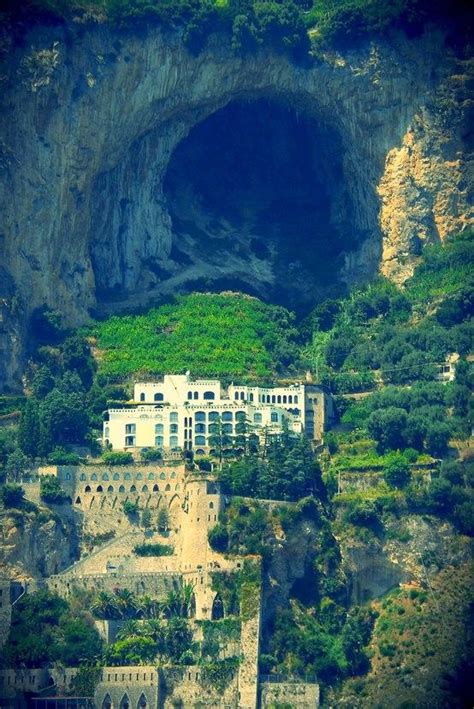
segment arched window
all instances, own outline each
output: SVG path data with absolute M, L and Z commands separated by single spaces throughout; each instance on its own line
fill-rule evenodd
M 134 485 L 133 484 L 130 488 L 130 492 L 136 492 L 136 486 Z
M 156 402 L 160 402 L 164 400 L 163 394 L 161 393 L 155 393 L 154 396 L 154 401 Z
M 276 396 L 274 395 L 272 395 L 271 399 L 271 403 L 276 403 Z
M 107 481 L 109 480 L 109 476 L 107 472 L 102 475 L 102 479 L 103 481 Z
M 171 412 L 169 418 L 170 422 L 178 422 L 178 412 Z
M 212 509 L 214 508 L 214 503 L 211 501 L 209 504 L 209 508 Z
M 261 423 L 262 421 L 262 413 L 258 412 L 255 412 L 254 415 L 254 423 Z
M 233 419 L 233 413 L 230 411 L 224 411 L 222 415 L 222 421 L 232 421 Z
M 127 473 L 124 474 L 124 480 L 131 480 L 131 474 L 127 472 Z
M 153 487 L 153 492 L 159 492 L 159 488 L 157 484 L 154 484 Z
M 180 489 L 180 485 L 178 484 L 180 483 L 176 484 L 175 489 L 175 491 L 179 491 Z
M 193 395 L 194 400 L 198 400 L 199 396 L 199 395 L 198 391 L 195 391 Z
M 206 400 L 214 400 L 215 398 L 215 393 L 211 391 L 205 391 L 203 395 L 203 399 Z
M 121 478 L 120 477 L 119 473 L 114 473 L 113 476 L 113 480 L 117 481 Z
M 65 475 L 65 480 L 71 480 L 71 475 L 68 471 Z
M 141 472 L 138 472 L 136 476 L 136 480 L 142 480 L 143 478 L 143 476 Z
M 161 423 L 157 423 L 159 424 L 155 424 L 155 434 L 162 434 L 164 430 L 164 425 Z
M 278 414 L 277 412 L 271 412 L 271 422 L 273 423 L 277 423 L 279 419 Z
M 246 424 L 243 422 L 237 422 L 235 426 L 235 430 L 236 434 L 245 434 L 246 432 Z
M 144 486 L 143 484 L 142 491 L 143 492 L 145 493 L 148 492 L 148 487 L 146 484 Z
M 233 427 L 231 423 L 226 423 L 222 425 L 222 428 L 223 432 L 227 434 L 232 433 L 233 429 Z
M 277 395 L 277 403 L 280 404 L 281 402 L 281 395 Z
M 297 404 L 298 402 L 298 397 L 296 394 L 294 397 L 294 403 Z
M 187 399 L 190 400 L 192 400 L 192 392 L 190 391 L 188 391 L 187 395 Z
M 173 423 L 171 424 L 170 425 L 170 433 L 177 433 L 178 431 L 178 425 L 177 423 Z
M 288 397 L 288 403 L 291 404 L 293 403 L 293 397 L 294 396 L 290 395 Z
M 155 447 L 162 447 L 163 445 L 164 439 L 162 435 L 158 435 L 160 436 L 155 436 Z
M 141 393 L 140 394 L 140 401 L 143 402 L 145 401 L 145 393 L 143 392 Z
M 174 471 L 172 471 L 170 475 L 171 480 L 172 479 L 175 479 L 176 477 L 176 472 Z
M 124 485 L 120 485 L 118 492 L 121 493 L 125 493 L 125 489 Z
M 209 434 L 217 434 L 219 431 L 219 425 L 215 423 L 210 423 L 209 426 Z
M 239 399 L 239 392 L 236 391 L 234 395 L 234 399 L 237 400 Z
M 170 447 L 177 447 L 178 445 L 178 436 L 175 435 L 171 435 L 170 438 Z
M 199 423 L 195 424 L 195 432 L 198 433 L 205 433 L 206 431 L 206 425 L 202 423 Z
M 114 491 L 114 489 L 112 485 L 109 485 L 107 489 L 108 494 L 109 493 L 113 493 Z
M 246 418 L 246 413 L 243 411 L 238 411 L 235 416 L 236 420 L 240 422 L 245 422 Z
M 211 616 L 212 620 L 218 620 L 224 618 L 224 608 L 222 600 L 218 593 L 215 597 L 213 602 Z
M 85 489 L 86 494 L 87 492 L 91 492 L 91 488 L 88 484 L 87 486 L 86 484 Z
M 138 701 L 137 705 L 137 709 L 146 709 L 146 708 L 148 705 L 145 695 L 142 693 Z
M 287 403 L 287 396 L 285 395 L 283 395 L 282 399 L 282 403 L 285 404 Z
M 167 492 L 171 491 L 171 488 L 170 484 L 167 484 L 165 487 L 165 492 Z
M 111 698 L 109 694 L 106 694 L 102 703 L 102 709 L 112 709 L 112 702 Z
M 251 393 L 249 395 L 249 400 L 252 404 L 254 401 L 254 395 L 255 394 Z
M 120 701 L 119 709 L 131 709 L 130 701 L 127 694 L 125 694 L 122 698 L 121 703 Z
M 98 479 L 98 477 L 96 473 L 93 473 L 91 476 L 91 480 L 93 481 L 97 481 Z
M 240 395 L 240 400 L 242 400 L 243 401 L 245 397 L 245 396 L 244 392 L 241 392 Z
M 219 412 L 215 411 L 211 411 L 208 415 L 208 420 L 211 421 L 215 421 L 219 419 Z
M 148 480 L 154 480 L 155 478 L 153 471 L 152 473 L 151 471 L 148 475 Z
M 160 475 L 160 479 L 165 480 L 166 478 L 166 474 L 163 472 L 161 472 Z
M 206 420 L 206 416 L 205 412 L 201 411 L 199 411 L 195 413 L 195 421 L 198 422 L 202 422 Z
M 195 445 L 204 445 L 206 444 L 206 440 L 205 436 L 201 435 L 196 435 L 195 438 Z
M 75 501 L 75 504 L 81 504 L 81 500 L 79 496 L 78 496 Z
M 81 473 L 80 478 L 81 481 L 85 481 L 87 480 L 87 476 L 83 473 Z
M 271 401 L 271 396 L 269 395 L 267 395 L 267 403 L 270 403 Z

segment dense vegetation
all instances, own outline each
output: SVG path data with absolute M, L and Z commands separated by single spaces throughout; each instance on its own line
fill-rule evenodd
M 115 316 L 96 325 L 92 331 L 100 352 L 99 369 L 106 377 L 120 379 L 131 374 L 183 373 L 189 369 L 193 375 L 205 377 L 216 376 L 228 381 L 234 377 L 244 380 L 265 379 L 285 370 L 296 357 L 294 316 L 282 307 L 267 305 L 254 298 L 240 294 L 197 294 L 178 297 L 175 303 L 161 306 L 139 316 Z
M 19 23 L 37 21 L 61 22 L 75 20 L 80 22 L 111 23 L 121 28 L 156 24 L 169 29 L 181 29 L 184 41 L 191 51 L 198 52 L 203 48 L 209 35 L 214 32 L 222 32 L 226 34 L 234 51 L 242 52 L 254 50 L 262 45 L 267 45 L 300 59 L 308 54 L 312 40 L 313 46 L 353 43 L 362 38 L 383 33 L 392 28 L 401 29 L 413 35 L 421 32 L 426 23 L 440 22 L 453 26 L 457 34 L 468 37 L 468 7 L 462 0 L 434 0 L 398 0 L 387 3 L 380 0 L 30 0 L 21 4 L 8 0 L 3 8 L 8 17 Z

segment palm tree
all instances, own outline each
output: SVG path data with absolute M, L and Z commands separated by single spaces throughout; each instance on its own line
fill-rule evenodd
M 189 617 L 191 613 L 194 600 L 194 588 L 193 584 L 186 582 L 177 590 L 173 590 L 168 593 L 162 607 L 165 617 L 170 618 L 174 616 L 185 618 Z
M 139 622 L 134 619 L 130 619 L 125 622 L 120 628 L 117 633 L 117 639 L 122 640 L 132 636 L 137 636 L 141 635 L 141 626 Z
M 90 609 L 93 615 L 99 618 L 106 619 L 115 619 L 120 617 L 120 611 L 115 597 L 111 594 L 104 591 L 101 591 L 92 603 Z
M 160 604 L 157 600 L 152 598 L 148 595 L 144 595 L 138 599 L 137 605 L 141 616 L 145 618 L 158 618 L 160 608 Z
M 133 593 L 127 589 L 116 589 L 114 592 L 119 612 L 121 617 L 125 618 L 136 617 L 138 609 L 136 599 Z

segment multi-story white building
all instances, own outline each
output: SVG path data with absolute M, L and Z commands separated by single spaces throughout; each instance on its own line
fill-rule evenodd
M 310 440 L 321 441 L 325 423 L 332 413 L 330 399 L 320 387 L 310 384 L 296 384 L 280 387 L 239 386 L 232 384 L 224 391 L 218 380 L 191 380 L 189 373 L 185 375 L 165 375 L 162 382 L 135 383 L 133 408 L 110 409 L 105 416 L 103 431 L 103 442 L 115 449 L 130 449 L 147 447 L 192 450 L 201 454 L 214 448 L 216 436 L 233 438 L 244 435 L 255 434 L 260 437 L 281 433 L 286 421 L 289 431 L 296 434 L 304 433 Z

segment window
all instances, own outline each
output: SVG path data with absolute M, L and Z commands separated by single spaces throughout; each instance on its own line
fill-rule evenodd
M 104 481 L 108 481 L 109 479 L 109 475 L 106 473 L 105 472 L 102 476 L 102 480 Z
M 136 476 L 136 480 L 142 480 L 143 478 L 142 473 L 138 472 Z
M 136 492 L 136 486 L 134 485 L 133 484 L 130 488 L 130 492 Z
M 206 416 L 205 412 L 201 411 L 199 411 L 195 413 L 195 421 L 198 422 L 202 422 L 206 420 Z
M 104 434 L 106 438 L 109 438 L 110 434 L 110 430 L 109 427 L 105 427 Z
M 209 434 L 215 434 L 219 433 L 219 425 L 214 423 L 210 423 L 212 424 L 209 424 Z
M 125 439 L 125 446 L 127 447 L 136 445 L 135 444 L 135 437 L 133 436 L 126 436 Z
M 209 504 L 209 508 L 212 509 L 214 508 L 214 503 L 211 501 Z
M 91 487 L 88 485 L 86 485 L 85 488 L 85 492 L 91 492 Z
M 98 477 L 96 473 L 92 473 L 91 478 L 92 481 L 97 481 L 98 479 Z
M 169 418 L 170 422 L 178 422 L 178 413 L 176 412 L 171 412 Z
M 80 478 L 81 481 L 83 481 L 87 480 L 87 476 L 83 473 L 81 473 Z
M 140 393 L 140 397 L 139 397 L 141 402 L 144 402 L 145 400 L 145 393 L 141 392 L 143 393 Z
M 239 398 L 239 392 L 235 392 L 234 397 L 235 400 L 238 400 Z
M 208 420 L 211 421 L 215 421 L 219 419 L 219 412 L 215 411 L 211 411 L 208 415 Z
M 120 477 L 119 473 L 114 473 L 113 476 L 113 480 L 117 480 L 116 481 L 120 479 Z
M 196 437 L 195 435 L 195 445 L 205 445 L 206 443 L 206 441 L 205 436 L 201 435 L 197 435 Z
M 171 480 L 172 479 L 175 479 L 176 478 L 176 474 L 175 471 L 172 471 L 170 475 Z
M 160 473 L 160 478 L 161 480 L 165 480 L 166 478 L 166 474 L 163 472 Z
M 281 395 L 278 395 L 277 398 L 277 403 L 280 404 L 281 402 Z
M 246 418 L 246 413 L 243 411 L 238 411 L 235 416 L 236 420 L 241 422 L 245 422 Z
M 276 403 L 276 396 L 274 395 L 272 395 L 271 399 L 271 403 Z
M 171 491 L 171 487 L 170 484 L 167 484 L 165 487 L 165 492 L 169 492 Z
M 268 396 L 266 397 L 267 403 L 270 403 L 271 402 L 271 398 L 270 395 L 266 395 Z
M 244 392 L 241 392 L 240 395 L 240 399 L 243 401 L 245 397 L 245 396 Z
M 148 487 L 146 484 L 142 486 L 142 492 L 148 492 Z
M 297 404 L 298 402 L 298 397 L 296 394 L 294 397 L 294 403 Z
M 170 425 L 170 433 L 177 433 L 178 431 L 178 425 L 177 423 L 173 423 L 171 424 Z
M 194 400 L 198 400 L 199 396 L 199 394 L 196 390 L 193 395 Z
M 246 432 L 246 424 L 243 422 L 238 422 L 237 424 L 236 422 L 235 430 L 236 434 L 245 434 Z
M 114 489 L 112 485 L 109 485 L 107 489 L 108 494 L 109 493 L 113 493 L 114 491 Z
M 151 471 L 148 475 L 148 480 L 154 480 L 155 478 L 153 471 L 152 473 Z
M 278 414 L 277 412 L 271 412 L 271 422 L 274 423 L 276 422 L 277 423 L 279 419 Z
M 161 423 L 155 425 L 155 434 L 162 434 L 164 430 L 164 425 Z
M 125 473 L 124 478 L 124 480 L 131 480 L 131 474 L 129 473 Z
M 125 429 L 125 433 L 128 434 L 135 434 L 136 432 L 136 425 L 134 424 L 126 424 Z
M 170 438 L 170 447 L 177 447 L 178 445 L 178 436 L 175 435 L 171 435 Z
M 192 392 L 190 391 L 188 391 L 187 395 L 187 399 L 190 400 L 192 400 Z
M 211 391 L 205 391 L 203 395 L 204 400 L 214 400 L 215 398 L 215 393 Z
M 290 395 L 288 397 L 288 403 L 291 404 L 293 403 L 293 397 L 294 396 Z
M 300 411 L 299 408 L 295 408 L 294 407 L 293 412 L 295 416 L 299 416 L 300 415 Z
M 287 396 L 285 395 L 283 395 L 282 400 L 283 404 L 286 404 L 287 402 Z
M 233 419 L 233 413 L 229 411 L 225 411 L 222 415 L 222 421 L 232 421 Z
M 262 421 L 262 415 L 260 412 L 256 412 L 255 414 L 254 412 L 254 423 L 261 423 Z
M 197 423 L 196 425 L 195 423 L 195 432 L 198 433 L 204 433 L 206 432 L 206 428 L 205 424 L 201 423 Z
M 120 485 L 119 489 L 119 493 L 125 493 L 125 489 L 124 485 Z
M 159 492 L 159 488 L 157 484 L 154 484 L 153 487 L 153 492 Z
M 254 401 L 254 395 L 255 394 L 251 393 L 249 395 L 249 401 L 252 402 Z
M 231 423 L 224 423 L 222 427 L 223 433 L 229 434 L 227 433 L 232 433 L 233 429 L 233 427 Z
M 160 402 L 164 400 L 163 394 L 161 393 L 155 393 L 154 397 L 154 401 L 156 402 Z
M 164 439 L 162 435 L 157 435 L 159 436 L 155 436 L 155 447 L 162 447 L 163 445 Z

